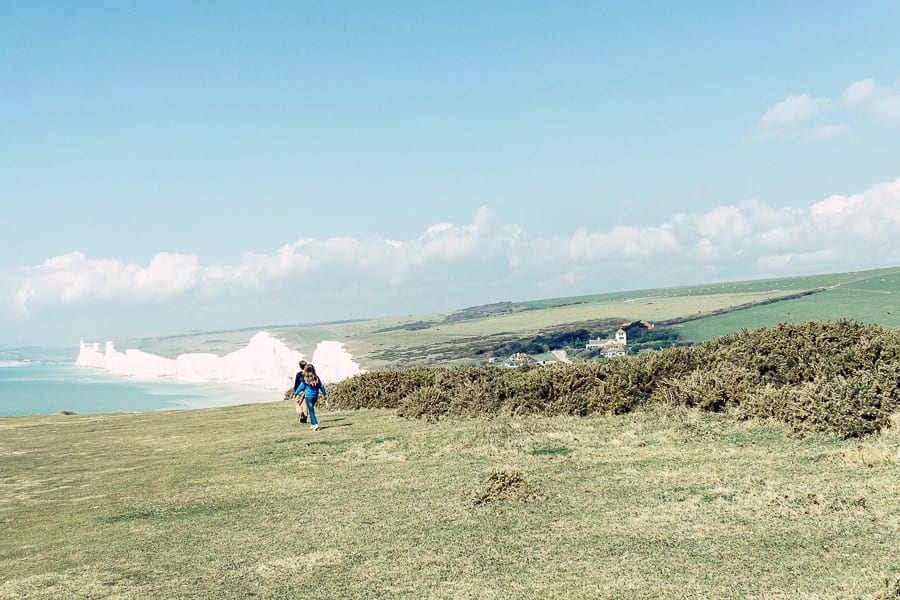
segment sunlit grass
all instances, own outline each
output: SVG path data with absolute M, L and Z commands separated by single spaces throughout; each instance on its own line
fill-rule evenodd
M 398 418 L 391 411 L 321 412 L 322 431 L 313 433 L 296 422 L 289 402 L 167 413 L 7 418 L 0 420 L 0 575 L 0 598 L 108 597 L 479 598 L 870 598 L 884 588 L 884 580 L 900 576 L 895 544 L 900 526 L 900 423 L 875 437 L 847 441 L 825 436 L 798 439 L 781 426 L 734 422 L 725 415 L 670 409 L 628 415 L 579 418 L 449 419 L 435 425 Z
M 889 328 L 900 328 L 900 273 L 898 269 L 869 272 L 855 276 L 847 273 L 843 281 L 829 280 L 831 287 L 820 293 L 786 301 L 758 306 L 739 311 L 691 321 L 679 326 L 682 335 L 688 340 L 697 342 L 737 332 L 744 328 L 771 327 L 778 323 L 789 322 L 852 320 L 867 324 L 879 324 Z

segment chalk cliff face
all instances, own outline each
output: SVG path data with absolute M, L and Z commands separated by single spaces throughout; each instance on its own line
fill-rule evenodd
M 302 353 L 290 349 L 284 343 L 265 332 L 260 332 L 253 336 L 246 347 L 223 356 L 205 353 L 182 354 L 173 360 L 134 349 L 129 349 L 123 352 L 117 351 L 112 342 L 106 342 L 103 351 L 99 342 L 81 342 L 76 366 L 99 368 L 115 374 L 144 378 L 169 378 L 190 382 L 214 382 L 246 384 L 281 390 L 292 385 L 298 362 L 305 357 Z M 313 354 L 312 361 L 318 373 L 326 383 L 336 382 L 361 372 L 360 368 L 339 342 L 324 341 L 319 343 Z

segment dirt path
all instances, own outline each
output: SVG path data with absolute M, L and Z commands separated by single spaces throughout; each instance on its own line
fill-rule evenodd
M 571 364 L 571 362 L 568 358 L 565 350 L 552 350 L 551 352 L 556 358 L 562 362 L 567 364 Z

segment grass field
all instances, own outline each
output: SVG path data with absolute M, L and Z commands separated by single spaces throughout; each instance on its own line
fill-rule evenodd
M 889 328 L 900 328 L 900 268 L 855 274 L 844 274 L 842 279 L 823 280 L 827 288 L 821 293 L 689 322 L 680 326 L 682 334 L 688 340 L 697 342 L 736 332 L 744 328 L 771 327 L 781 322 L 832 321 L 843 318 L 869 324 L 879 324 Z
M 881 434 L 851 441 L 823 435 L 801 438 L 779 424 L 736 421 L 727 414 L 659 407 L 620 416 L 447 419 L 433 425 L 383 410 L 323 411 L 317 434 L 296 423 L 289 402 L 159 413 L 0 418 L 0 598 L 683 598 L 900 598 L 900 414 Z M 323 339 L 341 340 L 365 369 L 403 365 L 406 356 L 440 358 L 443 349 L 500 336 L 523 337 L 548 329 L 617 319 L 662 321 L 692 317 L 677 327 L 692 342 L 787 321 L 848 319 L 900 328 L 900 268 L 864 272 L 628 292 L 516 303 L 483 317 L 471 311 L 299 326 L 280 326 L 119 341 L 119 349 L 134 347 L 171 357 L 184 352 L 227 353 L 242 347 L 257 330 L 266 329 L 309 356 Z
M 619 416 L 516 419 L 450 419 L 435 425 L 401 419 L 389 411 L 321 412 L 322 429 L 315 433 L 295 422 L 289 402 L 161 413 L 0 418 L 0 598 L 239 598 L 876 598 L 900 589 L 900 419 L 879 435 L 859 440 L 794 436 L 781 426 L 731 420 L 728 415 L 669 409 Z

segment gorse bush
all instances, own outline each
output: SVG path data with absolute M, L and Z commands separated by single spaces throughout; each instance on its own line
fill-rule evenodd
M 710 411 L 720 411 L 729 406 L 742 405 L 751 389 L 750 382 L 753 376 L 749 370 L 731 365 L 717 365 L 710 370 L 696 369 L 678 378 L 665 380 L 654 390 L 652 398 L 656 401 L 668 404 L 699 408 Z
M 410 418 L 424 418 L 432 422 L 436 421 L 450 412 L 451 396 L 442 388 L 433 385 L 416 389 L 402 399 L 397 409 L 398 415 Z
M 900 332 L 846 321 L 779 325 L 768 329 L 746 330 L 692 347 L 675 347 L 628 357 L 540 367 L 427 367 L 362 374 L 332 386 L 329 394 L 333 406 L 340 408 L 395 408 L 402 416 L 437 420 L 448 415 L 584 415 L 595 412 L 622 414 L 652 403 L 692 407 L 713 411 L 732 411 L 739 419 L 766 418 L 783 421 L 802 433 L 824 431 L 850 437 L 876 432 L 888 425 L 891 413 L 900 410 Z
M 851 376 L 862 371 L 872 371 L 900 360 L 900 344 L 897 331 L 887 331 L 877 326 L 865 326 L 856 322 L 840 321 L 835 323 L 823 322 L 811 322 L 800 324 L 781 324 L 771 328 L 743 332 L 711 341 L 697 348 L 702 352 L 725 362 L 745 367 L 756 372 L 761 382 L 779 385 L 794 385 L 818 379 L 829 379 L 840 375 Z
M 744 418 L 767 417 L 790 423 L 796 431 L 807 432 L 828 431 L 837 432 L 848 437 L 856 437 L 878 431 L 888 423 L 892 412 L 898 408 L 896 386 L 893 386 L 893 398 L 890 390 L 885 389 L 884 382 L 873 378 L 868 373 L 849 378 L 839 376 L 830 380 L 817 380 L 779 388 L 769 385 L 752 392 L 744 403 L 738 407 L 738 414 Z

